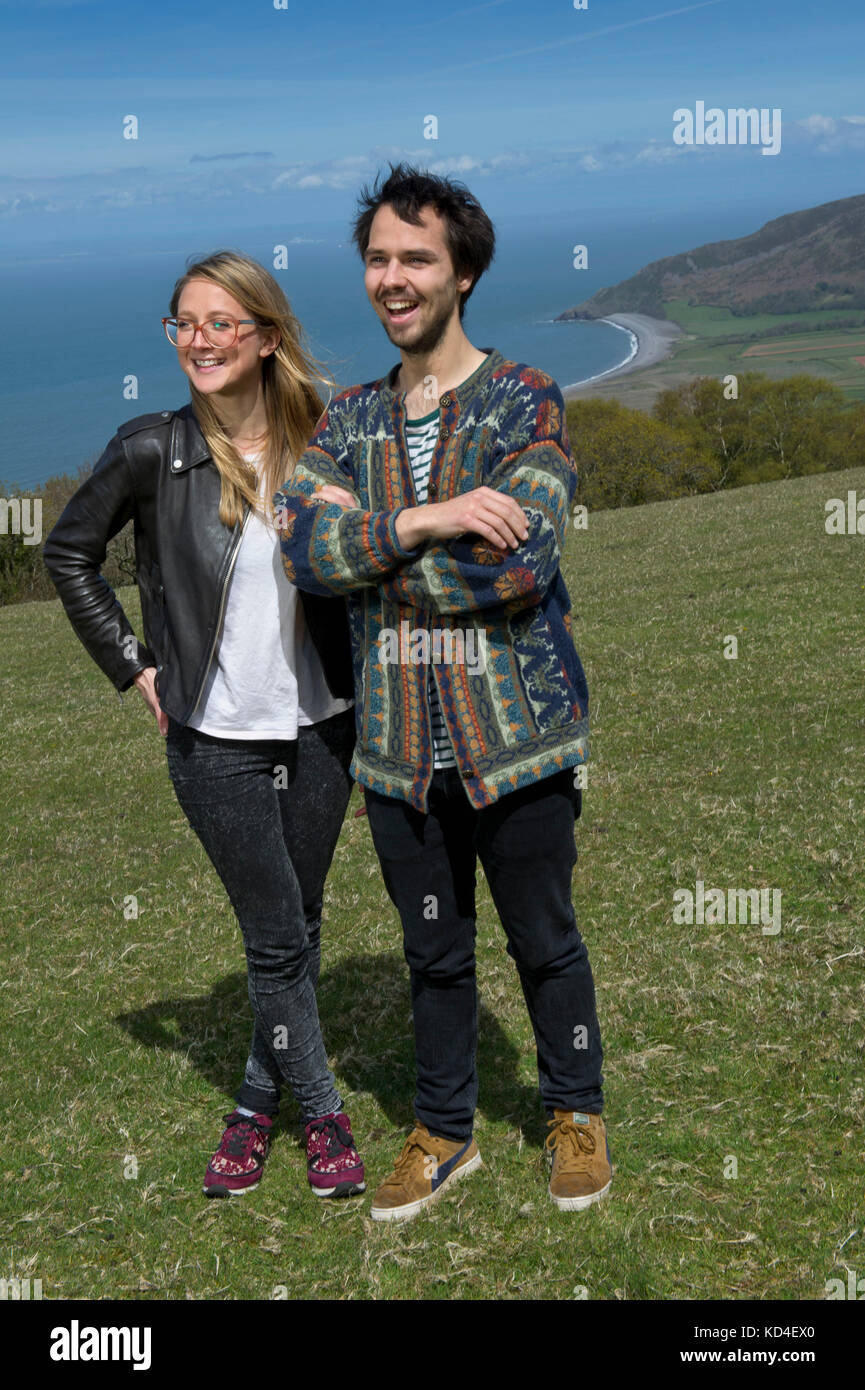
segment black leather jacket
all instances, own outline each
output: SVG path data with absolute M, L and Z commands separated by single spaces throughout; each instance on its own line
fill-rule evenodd
M 178 410 L 140 416 L 121 425 L 87 479 L 72 498 L 45 542 L 43 558 L 67 613 L 85 648 L 120 692 L 128 688 L 139 671 L 155 665 L 157 694 L 163 711 L 184 725 L 194 712 L 206 680 L 220 631 L 226 594 L 242 532 L 240 523 L 230 532 L 219 519 L 220 478 L 190 404 Z M 353 681 L 345 600 L 339 597 L 321 597 L 300 592 L 307 624 L 333 696 L 353 699 Z M 117 598 L 101 574 L 107 543 L 132 518 L 134 522 L 136 567 L 145 641 L 139 643 Z

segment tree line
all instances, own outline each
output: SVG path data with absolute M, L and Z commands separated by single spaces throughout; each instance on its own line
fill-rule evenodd
M 747 372 L 728 382 L 702 376 L 660 392 L 649 414 L 608 399 L 567 402 L 568 433 L 579 476 L 576 500 L 591 510 L 611 509 L 865 465 L 865 403 L 849 401 L 838 388 L 819 378 L 801 374 L 776 381 L 756 372 Z M 24 537 L 10 532 L 7 513 L 0 535 L 0 604 L 55 598 L 56 592 L 43 564 L 40 545 L 25 544 Z M 57 475 L 26 494 L 42 502 L 42 540 L 48 535 L 67 502 L 94 466 L 85 464 L 74 474 Z M 131 523 L 110 542 L 102 572 L 112 588 L 135 582 L 134 546 Z M 17 496 L 15 489 L 0 482 L 0 499 Z
M 695 378 L 660 392 L 649 414 L 607 399 L 568 402 L 567 417 L 571 449 L 580 475 L 576 500 L 593 510 L 631 506 L 694 494 L 865 465 L 865 403 L 848 401 L 840 389 L 817 377 L 800 375 L 775 380 L 756 372 L 745 372 L 726 382 L 710 377 Z

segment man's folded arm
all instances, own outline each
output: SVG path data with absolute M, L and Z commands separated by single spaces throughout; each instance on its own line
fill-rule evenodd
M 568 512 L 578 480 L 565 425 L 564 404 L 558 387 L 553 384 L 544 396 L 541 409 L 533 408 L 531 419 L 515 424 L 516 447 L 506 453 L 500 443 L 500 457 L 494 457 L 484 484 L 516 500 L 525 512 L 529 535 L 515 550 L 502 551 L 476 534 L 429 542 L 418 558 L 404 563 L 379 583 L 387 598 L 444 613 L 505 606 L 511 611 L 540 603 L 555 577 L 563 548 Z M 501 432 L 507 439 L 509 430 L 507 421 Z
M 444 540 L 430 538 L 409 551 L 398 540 L 396 522 L 404 507 L 390 512 L 370 512 L 312 499 L 313 492 L 329 483 L 357 495 L 357 484 L 336 434 L 318 430 L 290 480 L 274 497 L 286 573 L 299 588 L 316 593 L 346 593 L 361 587 L 378 586 L 386 598 L 438 613 L 468 612 L 497 607 L 512 611 L 541 603 L 558 570 L 570 504 L 578 478 L 570 450 L 563 403 L 558 387 L 552 384 L 540 401 L 521 402 L 514 417 L 503 422 L 501 436 L 515 445 L 507 453 L 500 442 L 483 484 L 514 499 L 524 510 L 529 533 L 516 550 L 503 551 L 475 532 Z
M 318 442 L 309 446 L 300 459 L 291 478 L 274 496 L 275 519 L 287 577 L 303 591 L 320 594 L 346 593 L 375 584 L 401 564 L 419 554 L 419 549 L 405 550 L 397 538 L 395 522 L 402 509 L 372 512 L 312 498 L 317 488 L 330 483 L 357 495 L 357 484 L 346 462 L 339 461 Z

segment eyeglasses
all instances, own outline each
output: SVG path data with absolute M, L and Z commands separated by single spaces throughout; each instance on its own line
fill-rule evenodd
M 161 320 L 168 340 L 175 346 L 186 347 L 194 341 L 196 329 L 201 328 L 206 343 L 215 347 L 227 347 L 233 345 L 237 338 L 239 324 L 256 324 L 254 319 L 236 320 L 226 316 L 218 316 L 199 324 L 184 318 L 179 319 L 166 317 Z

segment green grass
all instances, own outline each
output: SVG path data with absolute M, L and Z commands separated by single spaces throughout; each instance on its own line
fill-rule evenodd
M 710 338 L 678 345 L 674 357 L 652 369 L 660 378 L 666 372 L 669 379 L 661 384 L 673 384 L 673 379 L 687 379 L 697 376 L 711 376 L 720 379 L 729 374 L 756 371 L 775 380 L 801 374 L 818 377 L 841 389 L 850 399 L 865 400 L 865 366 L 855 361 L 855 357 L 865 357 L 865 328 L 808 333 L 802 337 L 773 337 L 746 343 L 716 343 Z M 758 354 L 751 349 L 761 349 Z
M 735 317 L 727 308 L 686 305 L 682 300 L 665 304 L 667 315 L 693 337 L 677 344 L 673 357 L 651 370 L 660 375 L 671 374 L 678 380 L 700 375 L 721 378 L 729 373 L 756 371 L 775 379 L 801 374 L 820 377 L 841 389 L 850 399 L 865 400 L 865 366 L 856 358 L 865 358 L 865 315 L 862 328 L 832 328 L 831 318 L 849 319 L 851 311 L 804 312 L 800 314 Z M 830 324 L 826 328 L 750 340 L 716 341 L 746 333 L 760 333 L 783 324 L 819 323 Z
M 833 320 L 848 320 L 855 315 L 865 321 L 865 313 L 860 310 L 815 310 L 783 315 L 770 314 L 735 316 L 729 308 L 718 306 L 696 306 L 680 300 L 673 300 L 664 302 L 664 309 L 668 318 L 681 326 L 686 332 L 706 337 L 744 333 L 758 333 L 789 324 L 812 324 L 819 323 L 831 326 Z
M 290 1298 L 571 1299 L 582 1285 L 591 1299 L 821 1299 L 826 1279 L 865 1267 L 862 1209 L 863 826 L 863 538 L 825 535 L 824 500 L 865 488 L 865 469 L 592 515 L 587 531 L 570 532 L 565 567 L 592 698 L 593 738 L 573 895 L 595 973 L 605 1054 L 606 1119 L 615 1171 L 610 1200 L 585 1213 L 557 1213 L 546 1194 L 533 1042 L 518 983 L 485 888 L 480 892 L 481 1090 L 476 1133 L 486 1167 L 402 1230 L 372 1224 L 367 1197 L 325 1206 L 308 1194 L 297 1113 L 290 1100 L 260 1189 L 230 1203 L 204 1200 L 200 1182 L 244 1063 L 251 1024 L 239 932 L 220 884 L 173 796 L 155 723 L 134 691 L 121 702 L 78 643 L 57 601 L 0 609 L 5 800 L 2 835 L 5 1144 L 0 1202 L 1 1275 L 42 1278 L 45 1298 L 269 1298 L 280 1285 Z M 328 884 L 320 1006 L 326 1043 L 367 1164 L 369 1190 L 387 1173 L 410 1121 L 413 1078 L 409 991 L 395 914 L 384 889 L 355 791 Z M 782 932 L 769 937 L 757 925 L 673 926 L 673 892 L 701 878 L 708 886 L 782 889 Z M 739 637 L 738 660 L 723 659 L 725 635 Z M 135 894 L 140 915 L 127 921 L 123 901 Z M 120 596 L 137 625 L 135 591 Z M 738 1179 L 723 1176 L 730 1154 L 738 1161 Z
M 865 401 L 865 366 L 854 359 L 865 356 L 865 315 L 862 328 L 831 328 L 753 339 L 735 336 L 764 331 L 781 324 L 831 321 L 831 317 L 849 318 L 854 311 L 805 312 L 792 315 L 769 315 L 736 318 L 724 307 L 690 306 L 680 300 L 665 303 L 668 318 L 682 326 L 686 336 L 676 342 L 671 355 L 659 363 L 588 384 L 574 393 L 577 398 L 612 398 L 631 408 L 651 411 L 659 392 L 703 375 L 717 378 L 752 370 L 774 379 L 803 374 L 820 377 L 842 390 L 849 400 Z M 768 349 L 769 355 L 748 355 L 752 348 Z

